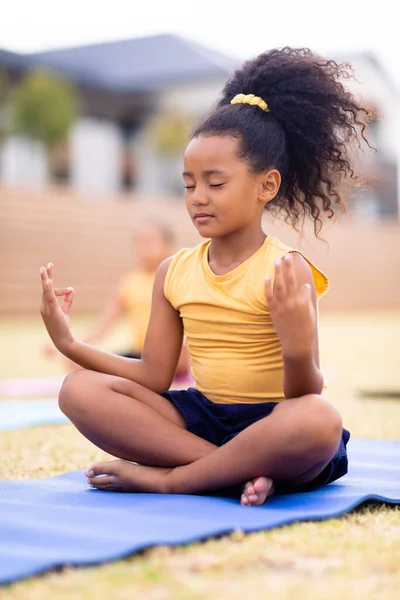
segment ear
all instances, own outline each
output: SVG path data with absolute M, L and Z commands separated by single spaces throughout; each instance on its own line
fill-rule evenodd
M 271 169 L 264 172 L 261 176 L 259 192 L 259 199 L 262 203 L 266 204 L 274 199 L 278 193 L 281 183 L 281 177 L 280 172 L 276 169 Z

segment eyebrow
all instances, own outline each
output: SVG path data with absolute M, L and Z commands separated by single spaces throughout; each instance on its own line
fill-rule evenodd
M 213 169 L 209 170 L 203 171 L 202 175 L 210 176 L 213 175 L 222 175 L 227 174 L 226 171 L 225 171 L 218 169 Z M 185 171 L 183 172 L 183 176 L 193 177 L 193 173 Z

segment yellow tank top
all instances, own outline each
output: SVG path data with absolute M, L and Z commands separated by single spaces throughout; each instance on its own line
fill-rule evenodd
M 295 250 L 283 244 L 276 238 L 268 236 L 257 252 L 237 267 L 226 274 L 218 276 L 211 269 L 208 262 L 209 240 L 193 248 L 180 250 L 173 258 L 167 272 L 164 289 L 165 297 L 179 313 L 182 319 L 192 364 L 192 373 L 196 388 L 212 402 L 224 404 L 239 403 L 254 403 L 284 400 L 283 383 L 283 358 L 279 341 L 272 323 L 265 296 L 264 285 L 265 276 L 274 277 L 274 261 Z M 312 270 L 318 297 L 327 291 L 329 284 L 326 276 L 305 257 Z
M 143 348 L 151 311 L 152 290 L 154 281 L 155 273 L 151 273 L 138 271 L 130 273 L 123 277 L 119 286 L 118 295 L 126 311 L 129 320 L 131 340 L 131 346 L 130 350 L 140 353 Z

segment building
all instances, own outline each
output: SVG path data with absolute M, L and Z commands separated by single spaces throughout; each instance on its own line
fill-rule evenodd
M 185 123 L 193 122 L 211 108 L 225 82 L 237 64 L 235 60 L 174 35 L 160 35 L 149 37 L 52 51 L 26 56 L 0 51 L 0 67 L 5 68 L 14 83 L 25 72 L 35 67 L 42 67 L 70 80 L 77 86 L 80 102 L 80 117 L 72 129 L 67 149 L 61 149 L 63 166 L 55 175 L 66 180 L 78 191 L 105 194 L 130 189 L 140 193 L 171 194 L 177 191 L 177 164 L 182 157 L 162 150 L 154 139 L 154 117 L 164 115 L 165 119 L 185 119 Z M 48 168 L 38 163 L 45 160 L 43 151 L 37 143 L 11 138 L 2 145 L 2 178 L 5 183 L 29 183 L 48 180 Z
M 12 82 L 16 83 L 22 74 L 35 67 L 47 68 L 75 83 L 80 99 L 80 115 L 72 130 L 67 144 L 58 148 L 50 170 L 45 152 L 39 143 L 11 137 L 5 141 L 1 153 L 1 178 L 6 185 L 44 183 L 51 178 L 61 180 L 80 192 L 102 195 L 129 190 L 159 198 L 176 193 L 181 189 L 181 152 L 189 126 L 211 108 L 226 80 L 237 65 L 237 61 L 229 57 L 174 35 L 160 35 L 151 37 L 49 51 L 25 56 L 0 50 L 0 67 L 6 68 Z M 374 154 L 367 150 L 358 167 L 368 182 L 368 189 L 352 200 L 352 208 L 357 215 L 374 218 L 399 215 L 397 186 L 398 176 L 398 137 L 396 133 L 398 105 L 398 94 L 384 68 L 375 55 L 368 52 L 351 55 L 335 56 L 337 61 L 349 61 L 354 68 L 357 79 L 343 82 L 369 106 L 373 108 L 377 116 L 370 126 L 370 142 L 378 151 Z M 160 143 L 160 137 L 184 137 L 174 145 Z
M 368 131 L 368 138 L 371 145 L 375 148 L 377 152 L 373 152 L 364 145 L 364 154 L 360 157 L 358 169 L 366 180 L 367 188 L 354 199 L 353 210 L 357 215 L 372 218 L 381 217 L 400 216 L 400 211 L 398 187 L 400 148 L 400 138 L 397 127 L 399 117 L 400 99 L 398 92 L 384 66 L 375 54 L 367 52 L 357 54 L 337 56 L 336 60 L 349 62 L 354 70 L 355 79 L 346 81 L 345 86 L 362 100 L 366 106 L 373 110 L 375 117 L 370 123 Z

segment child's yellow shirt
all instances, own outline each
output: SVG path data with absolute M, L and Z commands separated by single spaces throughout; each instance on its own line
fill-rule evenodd
M 118 295 L 126 312 L 129 321 L 131 345 L 130 350 L 134 352 L 141 353 L 143 349 L 146 334 L 150 316 L 152 295 L 155 273 L 139 271 L 129 273 L 123 277 L 120 283 L 118 291 Z
M 283 244 L 276 238 L 268 236 L 258 251 L 247 260 L 228 273 L 218 276 L 211 269 L 208 262 L 209 240 L 193 248 L 179 250 L 173 258 L 166 276 L 164 291 L 166 298 L 179 313 L 182 319 L 192 364 L 192 373 L 196 388 L 213 402 L 225 404 L 236 403 L 254 403 L 284 400 L 283 383 L 283 360 L 280 343 L 273 326 L 265 295 L 265 275 L 274 278 L 274 261 L 295 250 Z M 328 277 L 304 256 L 311 268 L 318 297 L 326 292 L 329 286 Z

